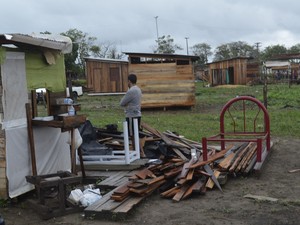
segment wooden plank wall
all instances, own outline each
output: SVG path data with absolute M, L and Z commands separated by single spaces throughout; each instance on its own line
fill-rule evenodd
M 138 79 L 137 84 L 141 89 L 143 94 L 142 101 L 142 108 L 169 107 L 175 107 L 180 106 L 189 107 L 195 105 L 195 79 L 193 73 L 193 69 L 192 65 L 176 65 L 176 63 L 155 63 L 151 64 L 129 64 L 129 73 L 133 73 L 136 74 Z
M 128 63 L 126 62 L 102 61 L 98 60 L 86 60 L 86 69 L 87 85 L 88 89 L 92 92 L 99 93 L 105 93 L 126 92 L 127 90 L 127 83 L 128 67 Z
M 248 62 L 247 65 L 247 74 L 246 83 L 252 82 L 251 81 L 259 78 L 260 76 L 260 72 L 259 63 L 257 62 Z

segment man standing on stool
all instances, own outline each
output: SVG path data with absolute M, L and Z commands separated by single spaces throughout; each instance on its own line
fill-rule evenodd
M 129 88 L 125 95 L 121 100 L 120 102 L 120 106 L 125 107 L 125 112 L 126 120 L 128 124 L 129 136 L 132 137 L 134 136 L 133 123 L 133 119 L 138 119 L 138 126 L 140 131 L 141 113 L 141 102 L 142 94 L 141 90 L 136 84 L 137 80 L 137 76 L 134 74 L 129 74 L 128 79 L 128 88 Z

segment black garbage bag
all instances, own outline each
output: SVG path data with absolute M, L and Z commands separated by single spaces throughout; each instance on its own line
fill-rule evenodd
M 112 149 L 108 147 L 105 145 L 101 144 L 95 140 L 92 140 L 88 143 L 83 142 L 80 147 L 82 152 L 82 155 L 112 155 Z
M 97 135 L 95 127 L 93 127 L 93 126 L 89 120 L 88 119 L 85 123 L 78 128 L 79 131 L 83 141 L 80 147 L 82 152 L 82 155 L 112 155 L 112 149 L 103 144 L 100 144 L 97 140 Z
M 93 126 L 89 120 L 86 120 L 84 124 L 81 125 L 78 129 L 82 138 L 83 143 L 88 143 L 93 140 L 95 140 L 97 139 L 97 135 L 96 130 Z

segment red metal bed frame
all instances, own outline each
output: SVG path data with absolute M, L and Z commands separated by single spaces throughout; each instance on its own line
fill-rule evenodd
M 221 150 L 225 149 L 226 142 L 257 142 L 257 155 L 256 162 L 261 163 L 263 162 L 265 158 L 263 155 L 263 145 L 267 146 L 266 147 L 265 156 L 268 154 L 271 148 L 270 133 L 270 120 L 269 115 L 266 108 L 260 101 L 253 97 L 247 96 L 239 96 L 228 101 L 223 108 L 220 114 L 220 133 L 214 136 L 208 137 L 203 137 L 202 140 L 203 160 L 205 161 L 208 159 L 207 142 L 220 142 Z M 247 110 L 250 106 L 252 110 L 257 110 L 257 115 L 253 118 L 252 125 L 253 129 L 249 130 L 249 126 L 247 115 Z M 237 131 L 237 125 L 235 119 L 232 115 L 232 111 L 236 112 L 241 110 L 240 118 L 242 118 L 242 130 Z M 229 125 L 224 123 L 225 115 L 229 116 L 233 129 L 231 132 L 225 132 L 225 126 Z M 263 124 L 262 131 L 257 131 L 258 120 L 259 114 L 263 120 Z M 239 103 L 240 109 L 238 110 L 235 105 Z M 260 115 L 261 112 L 264 115 Z

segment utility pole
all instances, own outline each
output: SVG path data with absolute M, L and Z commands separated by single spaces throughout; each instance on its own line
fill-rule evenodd
M 255 43 L 256 49 L 257 58 L 259 58 L 259 47 L 261 46 L 261 42 L 257 42 Z
M 261 67 L 261 61 L 259 52 L 259 48 L 261 44 L 261 42 L 256 42 L 255 44 L 256 48 L 256 52 L 257 56 L 256 57 L 259 64 L 259 68 L 261 75 L 261 79 L 262 79 L 264 84 L 263 87 L 263 100 L 265 108 L 267 108 L 268 104 L 268 93 L 267 76 L 267 69 L 264 63 L 263 64 Z
M 158 16 L 153 17 L 155 18 L 156 23 L 156 27 L 157 39 L 157 43 L 159 38 L 158 27 L 158 21 L 157 23 Z
M 186 42 L 187 55 L 189 55 L 188 46 L 188 39 L 190 38 L 186 37 L 185 36 Z
M 261 44 L 261 42 L 256 42 L 255 45 L 257 50 L 259 50 L 259 48 Z

